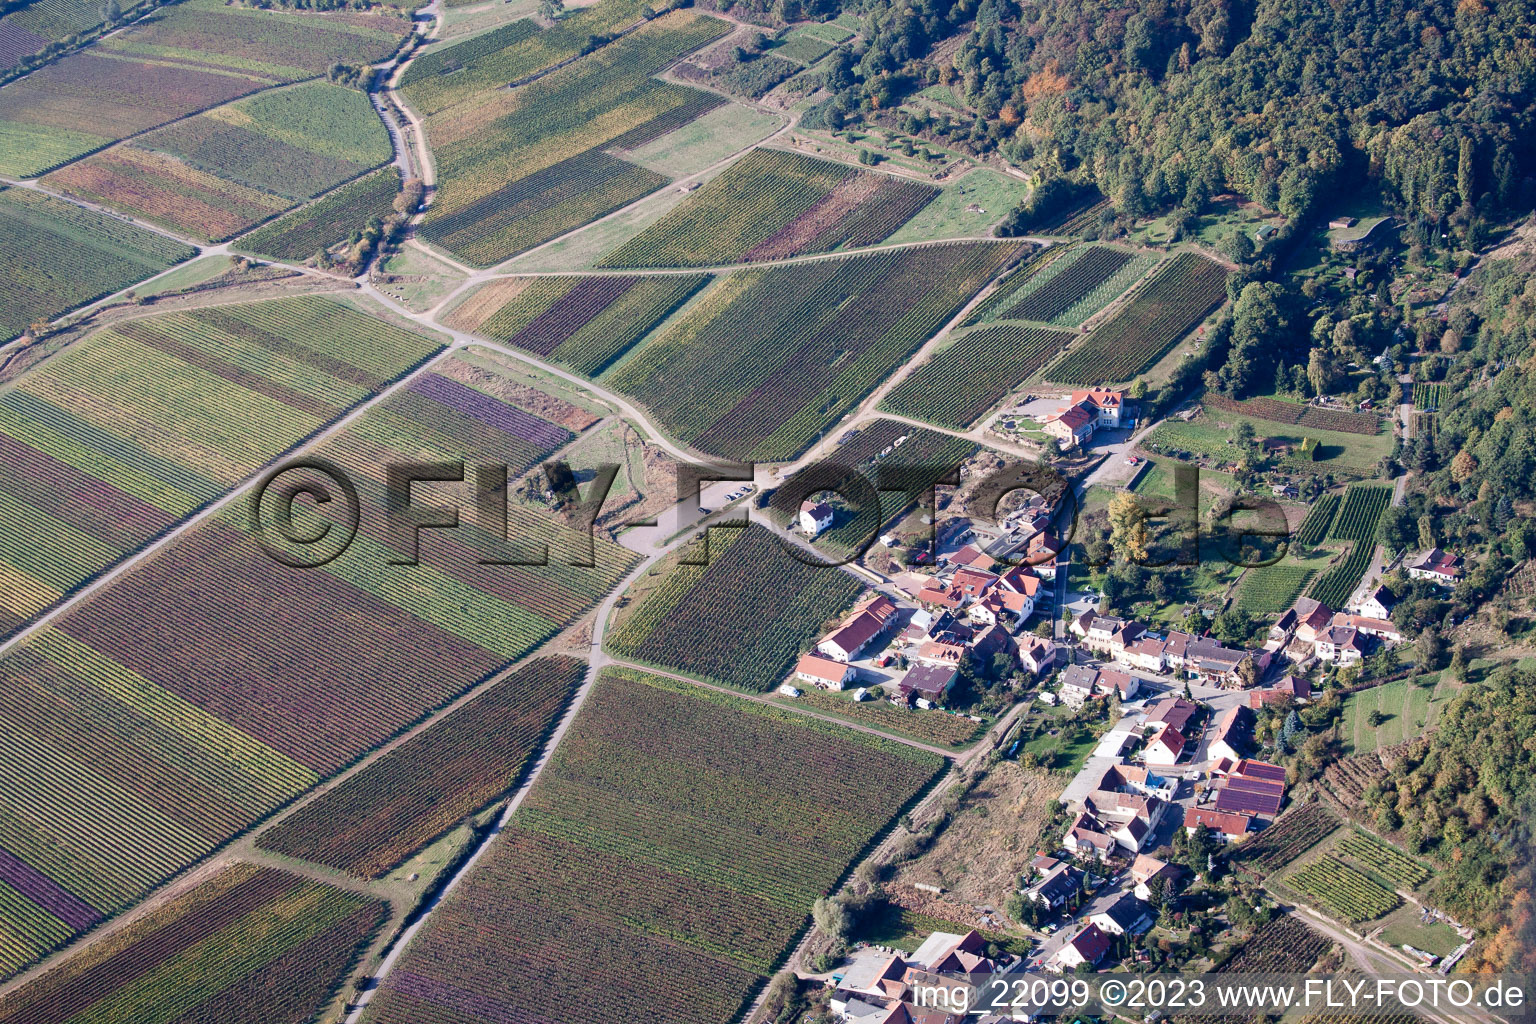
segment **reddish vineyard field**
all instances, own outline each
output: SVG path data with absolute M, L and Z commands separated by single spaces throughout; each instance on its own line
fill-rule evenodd
M 1330 431 L 1374 435 L 1380 432 L 1381 420 L 1376 414 L 1329 409 L 1266 398 L 1236 400 L 1214 393 L 1207 393 L 1202 400 L 1206 405 L 1219 410 L 1238 413 L 1273 422 Z
M 1192 253 L 1183 253 L 1165 262 L 1128 302 L 1051 367 L 1048 374 L 1052 381 L 1081 385 L 1128 380 L 1147 369 L 1225 301 L 1225 270 L 1214 262 Z
M 445 360 L 320 448 L 319 454 L 342 465 L 361 493 L 361 530 L 346 552 L 320 569 L 288 569 L 252 543 L 248 501 L 204 522 L 56 621 L 54 627 L 0 661 L 0 734 L 14 771 L 7 794 L 16 815 L 0 829 L 0 845 L 26 867 L 32 891 L 0 912 L 0 967 L 11 969 L 69 937 L 88 919 L 117 913 L 158 883 L 508 663 L 523 657 L 601 599 L 633 564 L 634 555 L 608 542 L 577 537 L 544 507 L 511 503 L 509 532 L 527 561 L 540 540 L 550 543 L 549 565 L 485 565 L 481 559 L 507 551 L 473 521 L 473 490 L 460 488 L 467 523 L 457 531 L 427 533 L 418 569 L 390 565 L 409 558 L 412 542 L 387 524 L 384 478 L 390 464 L 461 459 L 524 465 L 573 435 L 559 425 L 493 396 L 499 379 L 480 382 L 459 360 Z M 300 533 L 316 531 L 319 512 L 300 501 L 294 520 Z M 336 526 L 342 500 L 320 507 Z M 589 554 L 596 564 L 585 569 L 568 563 Z M 307 474 L 289 474 L 281 482 L 295 485 Z
M 606 256 L 600 265 L 611 267 L 698 267 L 779 259 L 796 255 L 832 251 L 842 246 L 869 246 L 886 238 L 939 193 L 933 187 L 792 152 L 769 149 L 753 150 L 663 218 Z
M 382 902 L 272 869 L 242 864 L 227 869 L 187 893 L 56 966 L 36 980 L 0 998 L 0 1024 L 63 1024 L 67 1021 L 177 1022 L 181 1024 L 305 1024 L 326 1004 L 387 912 Z
M 884 405 L 894 412 L 957 429 L 966 427 L 1055 356 L 1075 336 L 1068 332 L 1020 324 L 1003 324 L 972 330 L 916 369 L 887 398 Z
M 384 756 L 258 837 L 259 848 L 345 870 L 364 878 L 378 876 L 508 789 L 519 776 L 585 674 L 585 663 L 571 658 L 551 658 L 532 663 L 506 678 L 441 722 Z
M 452 312 L 446 322 L 460 330 L 476 332 L 531 352 L 591 377 L 601 372 L 711 280 L 707 275 L 506 278 L 491 282 Z
M 808 565 L 792 557 L 773 534 L 759 526 L 748 527 L 732 540 L 712 536 L 710 544 L 730 543 L 723 553 L 712 552 L 708 568 L 681 566 L 674 571 L 677 577 L 652 595 L 625 627 L 609 637 L 608 646 L 618 655 L 757 691 L 771 690 L 788 672 L 796 656 L 826 620 L 846 608 L 860 592 L 860 585 L 845 572 Z
M 583 1018 L 715 1024 L 736 1018 L 752 990 L 774 966 L 805 924 L 812 901 L 832 888 L 849 865 L 940 769 L 941 760 L 901 745 L 771 707 L 633 671 L 607 670 L 509 827 L 427 923 L 381 988 L 364 1018 L 372 1024 L 499 1024 L 570 1019 L 573 1006 Z M 576 964 L 624 963 L 624 985 L 602 970 L 572 969 Z

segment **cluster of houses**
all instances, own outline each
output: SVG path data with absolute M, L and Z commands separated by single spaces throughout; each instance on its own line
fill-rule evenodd
M 951 1024 L 956 1021 L 979 1019 L 950 1008 L 920 1005 L 930 1001 L 919 996 L 925 990 L 950 990 L 954 984 L 953 975 L 1005 973 L 1019 967 L 1018 957 L 999 962 L 986 955 L 987 941 L 973 929 L 963 934 L 933 932 L 909 956 L 894 951 L 881 956 L 857 959 L 841 973 L 832 975 L 833 994 L 828 1007 L 842 1020 L 851 1024 Z
M 1062 448 L 1073 448 L 1086 444 L 1099 429 L 1119 429 L 1130 421 L 1127 415 L 1128 392 L 1124 390 L 1091 389 L 1073 391 L 1066 407 L 1044 416 L 1041 429 L 1057 440 Z
M 1083 646 L 1103 656 L 1155 673 L 1183 670 L 1191 680 L 1230 689 L 1244 688 L 1250 679 L 1260 678 L 1270 668 L 1272 657 L 1269 651 L 1251 651 L 1227 647 L 1218 640 L 1177 631 L 1153 632 L 1142 623 L 1090 610 L 1072 620 L 1070 630 Z
M 1379 642 L 1394 643 L 1402 640 L 1402 635 L 1389 618 L 1392 598 L 1389 592 L 1379 587 L 1372 591 L 1361 604 L 1361 615 L 1335 611 L 1315 599 L 1302 597 L 1271 626 L 1265 646 L 1266 652 L 1282 652 L 1290 661 L 1302 666 L 1310 666 L 1314 661 L 1346 667 L 1359 663 Z
M 1074 970 L 1085 964 L 1092 967 L 1100 965 L 1120 936 L 1141 936 L 1155 924 L 1155 914 L 1148 901 L 1160 878 L 1165 891 L 1171 891 L 1184 873 L 1181 868 L 1145 854 L 1139 854 L 1129 868 L 1131 879 L 1135 884 L 1134 892 L 1122 892 L 1095 909 L 1040 965 L 1053 972 Z M 1041 853 L 1034 858 L 1030 871 L 1032 882 L 1024 891 L 1026 898 L 1051 912 L 1077 913 L 1086 896 L 1087 873 L 1072 861 Z

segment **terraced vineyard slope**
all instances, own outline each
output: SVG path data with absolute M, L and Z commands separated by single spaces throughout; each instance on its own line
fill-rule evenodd
M 601 267 L 698 267 L 769 260 L 882 242 L 939 193 L 931 186 L 796 153 L 759 148 L 749 153 L 663 218 L 602 259 Z
M 268 461 L 378 391 L 441 348 L 437 340 L 392 326 L 330 297 L 309 296 L 201 309 L 123 321 L 39 365 L 0 392 L 0 505 L 10 526 L 0 536 L 0 635 L 5 635 L 127 554 L 223 494 Z
M 460 1024 L 561 1019 L 577 1004 L 594 1020 L 626 1017 L 682 1024 L 712 1024 L 733 1019 L 804 927 L 812 901 L 831 890 L 848 866 L 938 771 L 941 759 L 904 746 L 768 706 L 635 672 L 607 670 L 511 823 L 413 941 L 364 1014 L 371 1024 Z M 569 964 L 622 961 L 631 980 L 619 988 L 597 971 L 569 970 Z

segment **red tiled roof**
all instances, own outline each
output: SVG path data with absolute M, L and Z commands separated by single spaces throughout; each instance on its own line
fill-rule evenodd
M 1209 828 L 1229 836 L 1245 834 L 1251 824 L 1251 817 L 1237 813 L 1227 813 L 1203 808 L 1191 807 L 1186 810 L 1184 821 L 1184 827 L 1191 828 L 1204 824 Z
M 1074 432 L 1096 420 L 1096 415 L 1080 403 L 1071 406 L 1057 415 L 1050 417 L 1048 421 L 1061 422 Z
M 847 667 L 844 663 L 837 662 L 814 654 L 806 654 L 801 657 L 796 667 L 796 673 L 810 676 L 830 682 L 840 683 L 844 680 Z
M 884 625 L 879 619 L 867 612 L 860 612 L 823 641 L 834 644 L 845 651 L 850 652 L 858 650 L 882 631 Z
M 1090 924 L 1069 942 L 1073 949 L 1088 963 L 1095 963 L 1108 951 L 1112 944 L 1111 938 L 1094 924 Z

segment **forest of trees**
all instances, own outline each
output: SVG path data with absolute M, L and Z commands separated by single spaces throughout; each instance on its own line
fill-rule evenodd
M 1531 207 L 1536 183 L 1536 67 L 1524 37 L 1536 13 L 1532 0 L 1492 3 L 1487 0 L 1259 0 L 1141 0 L 1113 5 L 1087 0 L 1035 4 L 1004 0 L 865 0 L 869 42 L 827 78 L 843 113 L 887 108 L 913 89 L 937 82 L 953 84 L 978 116 L 960 136 L 1022 164 L 1031 159 L 1042 182 L 1061 177 L 1097 186 L 1124 215 L 1175 207 L 1199 212 L 1213 194 L 1232 189 L 1292 219 L 1307 215 L 1343 182 L 1371 175 L 1391 187 L 1406 213 L 1441 225 L 1456 215 Z M 925 60 L 934 44 L 969 22 L 969 31 L 951 59 Z
M 1366 791 L 1380 829 L 1399 830 L 1411 848 L 1431 856 L 1438 865 L 1436 895 L 1451 913 L 1489 937 L 1477 953 L 1483 964 L 1502 969 L 1536 970 L 1536 947 L 1531 899 L 1536 877 L 1536 789 L 1530 784 L 1536 768 L 1536 672 L 1504 668 L 1476 686 L 1461 690 L 1442 714 L 1438 728 L 1399 759 L 1385 780 Z

